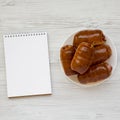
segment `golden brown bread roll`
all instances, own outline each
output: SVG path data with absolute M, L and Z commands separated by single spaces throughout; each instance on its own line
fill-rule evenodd
M 67 76 L 77 74 L 76 72 L 71 69 L 70 64 L 71 66 L 71 61 L 73 57 L 75 52 L 75 48 L 71 45 L 66 45 L 62 47 L 60 51 L 60 57 L 64 71 Z
M 91 66 L 87 72 L 85 74 L 81 75 L 79 73 L 78 78 L 78 79 L 80 83 L 85 84 L 96 82 L 103 80 L 110 76 L 112 69 L 112 68 L 109 64 L 104 62 L 105 63 L 98 64 Z
M 88 69 L 92 62 L 93 52 L 93 48 L 90 43 L 84 42 L 83 42 L 77 47 L 79 48 L 77 48 L 71 63 L 71 69 L 81 74 L 85 73 Z
M 73 42 L 73 46 L 75 46 L 77 48 L 80 43 L 83 42 L 88 42 L 94 45 L 98 45 L 102 44 L 106 41 L 105 38 L 105 37 L 102 31 L 100 30 L 83 30 L 81 31 L 80 31 L 76 34 L 75 34 Z
M 97 64 L 103 62 L 109 58 L 111 56 L 112 52 L 110 46 L 105 44 L 101 44 L 103 45 L 95 46 L 94 49 L 94 56 L 92 62 L 92 64 Z

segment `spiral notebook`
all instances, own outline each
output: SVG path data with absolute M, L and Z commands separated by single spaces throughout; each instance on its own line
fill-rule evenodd
M 45 32 L 41 32 L 39 33 L 28 33 L 14 34 L 4 35 L 4 43 L 5 57 L 6 73 L 7 85 L 7 89 L 8 97 L 26 96 L 31 95 L 51 94 L 51 82 L 50 75 L 49 56 L 48 50 L 47 33 Z

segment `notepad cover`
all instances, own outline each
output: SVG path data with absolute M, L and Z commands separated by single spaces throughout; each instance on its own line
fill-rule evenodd
M 8 97 L 26 96 L 31 95 L 51 94 L 51 88 L 50 69 L 49 60 L 48 47 L 47 34 L 46 32 L 42 32 L 40 33 L 30 33 L 14 34 L 4 35 L 4 41 L 5 59 L 6 73 L 7 85 L 7 89 Z

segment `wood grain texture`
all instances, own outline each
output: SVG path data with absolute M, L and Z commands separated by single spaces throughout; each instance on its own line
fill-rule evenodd
M 120 9 L 120 0 L 50 0 L 0 0 L 0 119 L 3 120 L 54 120 L 106 120 L 120 120 L 120 69 L 120 52 L 119 48 L 120 44 Z M 24 97 L 11 99 L 7 99 L 6 86 L 5 67 L 4 56 L 3 40 L 2 36 L 4 33 L 15 32 L 25 32 L 28 31 L 44 31 L 48 32 L 49 36 L 49 50 L 50 58 L 51 74 L 53 91 L 53 95 L 28 97 Z M 118 54 L 118 62 L 117 67 L 111 79 L 107 81 L 103 84 L 99 86 L 85 89 L 75 85 L 67 80 L 66 79 L 61 71 L 59 63 L 59 50 L 64 41 L 72 34 L 83 28 L 98 28 L 103 30 L 114 42 L 116 46 Z

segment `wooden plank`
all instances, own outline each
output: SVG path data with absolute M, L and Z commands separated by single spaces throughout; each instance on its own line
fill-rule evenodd
M 120 53 L 119 48 L 120 44 L 119 40 L 120 36 L 120 1 L 118 0 L 65 0 L 51 0 L 53 1 L 45 0 L 0 0 L 0 119 L 3 120 L 22 120 L 39 120 L 59 120 L 63 119 L 68 120 L 105 120 L 107 119 L 112 120 L 116 120 L 120 119 L 120 79 L 119 75 L 120 67 L 119 69 L 120 61 Z M 5 70 L 4 55 L 4 51 L 2 35 L 5 33 L 14 32 L 24 32 L 28 31 L 44 31 L 48 32 L 49 36 L 49 44 L 50 62 L 52 79 L 53 95 L 45 96 L 26 97 L 11 99 L 7 99 L 6 86 Z M 85 89 L 79 87 L 75 85 L 66 79 L 61 71 L 59 60 L 59 50 L 62 45 L 67 38 L 72 34 L 83 28 L 98 28 L 103 30 L 114 42 L 116 46 L 118 54 L 118 65 L 115 72 L 110 80 L 99 86 L 91 88 Z

